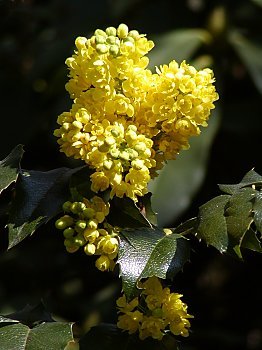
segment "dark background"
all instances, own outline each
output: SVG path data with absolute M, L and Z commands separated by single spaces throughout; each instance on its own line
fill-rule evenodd
M 168 226 L 176 225 L 181 221 L 197 215 L 197 207 L 218 194 L 217 183 L 237 183 L 253 166 L 258 173 L 262 173 L 261 146 L 262 40 L 262 2 L 258 0 L 221 1 L 195 0 L 182 1 L 170 0 L 97 0 L 9 1 L 0 1 L 0 31 L 1 35 L 0 48 L 1 105 L 0 134 L 1 138 L 0 159 L 4 158 L 17 143 L 25 144 L 25 154 L 21 166 L 26 169 L 47 170 L 63 166 L 73 167 L 77 164 L 60 153 L 53 134 L 57 116 L 70 107 L 71 102 L 64 88 L 68 73 L 63 61 L 72 54 L 76 36 L 91 36 L 95 29 L 126 23 L 130 28 L 158 39 L 173 30 L 203 28 L 211 38 L 197 47 L 185 58 L 200 67 L 207 63 L 214 68 L 220 99 L 217 104 L 219 123 L 203 170 L 205 176 L 192 201 L 178 218 L 174 216 Z M 7 314 L 22 308 L 28 303 L 36 304 L 42 299 L 47 307 L 58 319 L 79 321 L 83 330 L 99 321 L 110 322 L 115 321 L 114 301 L 119 289 L 118 276 L 97 272 L 89 258 L 80 253 L 70 255 L 65 252 L 61 235 L 50 224 L 38 230 L 38 234 L 26 240 L 8 252 L 4 252 L 6 232 L 1 232 L 2 252 L 0 259 L 0 314 Z M 184 299 L 189 305 L 189 311 L 196 316 L 192 323 L 193 333 L 182 343 L 185 350 L 211 349 L 216 350 L 257 350 L 262 348 L 261 257 L 256 253 L 244 253 L 244 262 L 224 255 L 193 240 L 191 261 L 174 281 L 174 289 L 184 294 Z M 176 58 L 176 48 L 171 39 L 162 50 L 161 54 L 174 45 L 174 58 Z M 238 39 L 243 53 L 238 49 Z M 235 39 L 234 32 L 241 38 Z

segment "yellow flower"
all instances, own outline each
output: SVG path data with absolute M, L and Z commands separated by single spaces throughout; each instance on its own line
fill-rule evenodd
M 177 293 L 171 293 L 169 288 L 163 288 L 160 280 L 156 277 L 149 277 L 146 281 L 138 283 L 138 286 L 142 291 L 139 296 L 129 302 L 127 302 L 125 294 L 117 300 L 117 305 L 120 313 L 119 318 L 118 327 L 124 330 L 131 331 L 132 333 L 138 331 L 141 340 L 151 337 L 155 339 L 161 340 L 165 334 L 165 330 L 170 330 L 175 335 L 181 335 L 185 337 L 189 334 L 190 323 L 188 319 L 194 317 L 187 313 L 187 305 L 181 301 L 181 295 Z M 135 323 L 132 317 L 136 312 L 139 312 L 139 317 Z
M 116 196 L 121 197 L 126 196 L 137 202 L 137 197 L 147 194 L 147 185 L 151 178 L 157 175 L 157 170 L 161 169 L 167 160 L 175 159 L 180 150 L 189 148 L 189 138 L 200 134 L 200 126 L 206 126 L 211 111 L 214 107 L 214 101 L 219 98 L 215 90 L 213 72 L 209 69 L 197 70 L 183 61 L 180 65 L 174 60 L 167 65 L 160 66 L 154 74 L 147 68 L 149 61 L 147 54 L 153 48 L 154 43 L 135 30 L 131 30 L 124 24 L 120 24 L 117 28 L 109 27 L 104 30 L 98 29 L 90 39 L 79 37 L 75 40 L 76 49 L 73 55 L 65 61 L 69 69 L 69 81 L 65 86 L 74 102 L 70 111 L 62 113 L 58 118 L 59 128 L 54 131 L 61 149 L 67 156 L 85 161 L 95 171 L 91 177 L 93 192 L 99 192 L 111 188 L 111 197 Z
M 142 341 L 148 337 L 152 337 L 154 339 L 160 340 L 163 338 L 164 334 L 163 330 L 165 329 L 165 323 L 163 319 L 152 316 L 144 316 L 143 319 L 141 326 L 139 329 L 139 336 Z

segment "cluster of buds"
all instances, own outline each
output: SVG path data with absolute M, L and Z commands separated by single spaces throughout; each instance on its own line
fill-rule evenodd
M 65 215 L 58 219 L 55 224 L 57 229 L 63 230 L 64 240 L 64 244 L 68 252 L 72 253 L 77 251 L 82 246 L 86 255 L 99 255 L 99 257 L 96 261 L 96 267 L 102 271 L 113 269 L 115 265 L 114 259 L 116 258 L 118 251 L 118 234 L 117 230 L 107 223 L 105 222 L 105 218 L 109 213 L 109 203 L 105 203 L 102 198 L 95 196 L 90 201 L 85 198 L 80 202 L 65 202 L 63 208 Z

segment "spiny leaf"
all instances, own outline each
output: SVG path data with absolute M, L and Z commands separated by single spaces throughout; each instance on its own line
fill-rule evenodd
M 11 350 L 53 350 L 64 349 L 69 341 L 73 341 L 72 324 L 70 323 L 53 322 L 49 323 L 43 323 L 31 329 L 27 326 L 21 323 L 9 324 L 0 328 L 0 337 L 1 341 L 0 345 L 0 349 Z
M 249 171 L 238 184 L 228 185 L 220 184 L 219 186 L 220 190 L 228 194 L 233 194 L 243 187 L 245 187 L 253 185 L 257 185 L 262 186 L 262 176 L 257 173 L 253 170 L 253 169 Z
M 137 229 L 126 229 L 121 231 L 120 238 L 119 258 L 118 262 L 120 266 L 120 272 L 123 283 L 123 289 L 127 297 L 130 298 L 137 293 L 136 284 L 138 280 L 152 276 L 156 276 L 160 278 L 173 278 L 176 273 L 182 269 L 184 264 L 189 259 L 189 246 L 187 240 L 182 236 L 177 234 L 165 235 L 161 229 L 155 228 L 141 228 Z
M 36 229 L 42 224 L 46 222 L 61 211 L 62 205 L 70 196 L 69 189 L 69 181 L 71 176 L 77 169 L 61 168 L 57 169 L 46 172 L 34 171 L 21 171 L 17 180 L 16 195 L 11 206 L 8 226 L 9 232 L 9 249 L 22 241 L 26 236 L 33 234 Z
M 253 220 L 252 213 L 252 206 L 253 206 L 251 201 L 255 198 L 256 192 L 253 188 L 247 187 L 249 188 L 243 188 L 233 194 L 228 203 L 228 206 L 225 211 L 226 219 L 227 230 L 229 235 L 233 236 L 238 245 L 241 239 L 249 228 Z
M 23 147 L 22 145 L 17 145 L 11 152 L 4 160 L 0 161 L 0 193 L 6 188 L 13 182 L 17 180 L 19 168 L 20 168 L 20 162 L 24 152 Z
M 226 220 L 224 214 L 226 206 L 231 196 L 228 195 L 222 195 L 212 199 L 208 202 L 200 207 L 199 212 L 199 225 L 197 229 L 197 237 L 205 240 L 207 244 L 211 245 L 218 249 L 221 253 L 222 252 L 226 251 L 228 244 L 228 238 Z

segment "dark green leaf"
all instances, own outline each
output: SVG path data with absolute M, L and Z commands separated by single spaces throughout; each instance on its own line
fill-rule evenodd
M 95 194 L 91 190 L 91 185 L 90 176 L 92 172 L 87 166 L 83 166 L 85 167 L 82 167 L 73 174 L 70 180 L 70 189 L 73 201 L 81 201 L 83 197 L 88 198 L 92 198 Z
M 17 145 L 6 158 L 2 161 L 0 161 L 0 193 L 6 188 L 13 182 L 17 180 L 19 168 L 20 168 L 20 162 L 24 152 L 23 147 L 22 145 Z
M 262 253 L 262 250 L 261 245 L 257 237 L 255 232 L 251 229 L 249 229 L 245 234 L 242 240 L 240 247 L 243 248 L 249 249 L 254 251 Z
M 221 253 L 222 252 L 226 251 L 228 244 L 228 238 L 226 220 L 224 214 L 225 208 L 230 198 L 230 195 L 222 195 L 212 199 L 208 202 L 200 207 L 199 212 L 199 225 L 197 231 L 197 237 L 205 240 L 207 244 L 211 245 L 218 249 Z
M 16 194 L 11 207 L 8 227 L 9 229 L 9 249 L 22 241 L 26 236 L 33 234 L 37 227 L 46 222 L 51 218 L 58 214 L 62 209 L 62 204 L 70 197 L 69 186 L 69 182 L 71 175 L 77 170 L 66 168 L 60 168 L 48 172 L 32 171 L 24 171 L 20 173 L 17 181 Z
M 123 282 L 123 290 L 129 299 L 137 293 L 136 284 L 138 280 L 152 276 L 156 276 L 160 278 L 172 278 L 176 273 L 182 269 L 184 264 L 187 260 L 189 255 L 189 249 L 187 240 L 182 236 L 177 234 L 165 235 L 161 229 L 140 228 L 138 229 L 130 229 L 122 230 L 120 236 L 119 258 L 118 262 L 120 266 L 120 272 Z
M 120 349 L 127 350 L 178 350 L 177 343 L 174 337 L 170 335 L 167 335 L 160 341 L 149 338 L 142 341 L 136 335 L 130 335 L 126 332 L 122 332 L 116 325 L 110 324 L 102 324 L 92 328 L 80 341 L 80 350 L 116 350 Z
M 198 220 L 197 218 L 193 218 L 186 221 L 187 222 L 182 223 L 173 230 L 173 233 L 181 234 L 182 235 L 186 235 L 192 233 L 196 233 L 196 231 L 198 224 Z
M 251 41 L 244 37 L 237 31 L 232 31 L 229 36 L 229 40 L 234 47 L 236 51 L 245 64 L 258 90 L 262 93 L 262 58 L 261 60 L 262 54 L 262 46 L 259 44 Z
M 243 188 L 233 194 L 229 201 L 225 212 L 227 229 L 229 235 L 233 236 L 238 245 L 241 239 L 249 228 L 253 220 L 252 213 L 252 200 L 254 200 L 256 192 L 253 188 L 247 187 L 249 188 Z
M 109 223 L 115 226 L 135 228 L 143 226 L 148 227 L 152 227 L 150 222 L 146 216 L 146 212 L 140 209 L 136 203 L 129 198 L 122 198 L 114 197 L 110 203 L 110 212 L 107 218 Z M 143 205 L 143 202 L 140 203 Z
M 258 231 L 262 234 L 262 191 L 257 191 L 256 194 L 255 201 L 253 206 L 254 216 L 254 222 Z
M 11 314 L 7 315 L 8 318 L 13 320 L 16 322 L 20 322 L 32 328 L 34 326 L 37 324 L 44 322 L 54 322 L 54 321 L 51 316 L 51 314 L 47 311 L 42 303 L 41 303 L 37 305 L 28 305 L 23 309 Z
M 258 185 L 262 186 L 262 176 L 257 173 L 252 169 L 244 176 L 240 183 L 231 185 L 227 185 L 221 184 L 219 186 L 220 190 L 228 194 L 233 194 L 243 187 L 245 187 L 253 185 Z
M 5 350 L 60 350 L 58 349 L 64 350 L 68 342 L 73 340 L 72 327 L 72 323 L 51 322 L 53 323 L 43 323 L 36 327 L 32 329 L 25 325 L 20 323 L 13 324 L 5 326 L 0 329 L 0 350 Z

